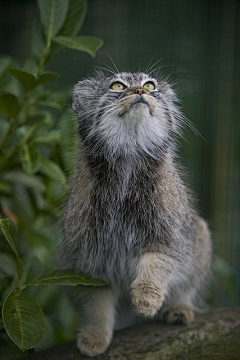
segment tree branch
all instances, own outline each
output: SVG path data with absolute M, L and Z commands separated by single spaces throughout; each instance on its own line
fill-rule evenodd
M 171 326 L 158 323 L 153 323 L 142 325 L 119 331 L 114 334 L 113 340 L 108 350 L 103 354 L 95 359 L 108 360 L 112 359 L 119 360 L 176 360 L 240 360 L 240 308 L 220 308 L 208 313 L 197 315 L 195 321 L 188 326 L 175 325 Z M 27 357 L 26 360 L 81 360 L 89 358 L 80 354 L 76 347 L 75 342 L 71 342 L 35 354 Z

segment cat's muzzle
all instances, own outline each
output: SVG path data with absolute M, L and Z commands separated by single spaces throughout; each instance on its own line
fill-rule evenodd
M 123 115 L 127 112 L 132 108 L 134 108 L 134 106 L 137 106 L 143 104 L 148 106 L 150 114 L 153 115 L 153 112 L 156 105 L 155 104 L 155 99 L 154 99 L 148 95 L 144 94 L 143 95 L 135 94 L 133 95 L 129 95 L 122 99 L 121 102 L 121 110 L 119 113 L 119 115 Z

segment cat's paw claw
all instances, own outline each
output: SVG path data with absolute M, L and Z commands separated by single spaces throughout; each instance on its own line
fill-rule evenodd
M 188 306 L 184 305 L 177 305 L 179 306 L 174 306 L 170 307 L 162 308 L 160 312 L 160 320 L 161 320 L 167 324 L 181 324 L 186 325 L 190 323 L 194 320 L 194 312 L 192 308 Z
M 141 282 L 142 283 L 137 283 L 132 286 L 132 302 L 134 306 L 137 313 L 142 316 L 146 318 L 149 318 L 154 317 L 157 312 L 161 306 L 162 305 L 163 297 L 160 291 L 154 284 Z
M 89 329 L 81 329 L 78 334 L 77 337 L 77 346 L 81 353 L 90 357 L 92 357 L 96 356 L 105 352 L 109 345 L 111 340 L 111 335 L 106 335 L 104 332 L 100 333 L 99 330 Z

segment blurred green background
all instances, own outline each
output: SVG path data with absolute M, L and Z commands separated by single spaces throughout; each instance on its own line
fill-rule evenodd
M 79 79 L 93 74 L 95 68 L 100 67 L 113 66 L 107 52 L 111 55 L 119 70 L 144 70 L 147 66 L 160 60 L 155 67 L 161 67 L 160 73 L 169 76 L 179 94 L 184 114 L 196 125 L 202 136 L 198 136 L 189 129 L 185 129 L 185 139 L 180 140 L 181 161 L 186 166 L 190 180 L 198 197 L 201 214 L 208 220 L 213 235 L 214 249 L 214 266 L 215 274 L 209 294 L 209 301 L 212 306 L 240 305 L 240 193 L 239 189 L 240 179 L 239 157 L 240 151 L 240 0 L 232 0 L 90 0 L 87 17 L 80 34 L 99 36 L 104 40 L 104 47 L 99 50 L 95 58 L 91 58 L 88 54 L 64 50 L 50 61 L 46 69 L 59 72 L 62 76 L 49 87 L 53 91 L 61 89 L 69 92 L 68 108 L 71 106 L 71 89 Z M 30 55 L 28 46 L 32 19 L 37 10 L 35 1 L 25 0 L 14 0 L 8 1 L 0 0 L 0 53 L 16 57 L 21 62 Z M 54 303 L 49 293 L 50 302 L 45 298 L 46 307 L 51 314 Z M 39 251 L 51 252 L 55 246 L 48 246 L 46 239 L 46 245 L 39 247 Z M 59 313 L 61 317 L 65 304 L 61 302 Z M 51 241 L 56 241 L 56 232 Z

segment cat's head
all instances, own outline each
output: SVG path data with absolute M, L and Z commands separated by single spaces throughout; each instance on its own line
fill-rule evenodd
M 169 84 L 164 81 L 159 80 L 141 72 L 136 73 L 122 72 L 112 76 L 106 76 L 101 73 L 94 78 L 84 80 L 77 83 L 74 89 L 73 104 L 73 108 L 76 112 L 79 124 L 79 134 L 89 151 L 93 153 L 102 155 L 109 160 L 119 157 L 128 157 L 133 156 L 140 157 L 145 155 L 156 159 L 160 157 L 170 148 L 173 143 L 174 134 L 179 132 L 181 124 L 181 114 L 176 104 L 176 96 Z

